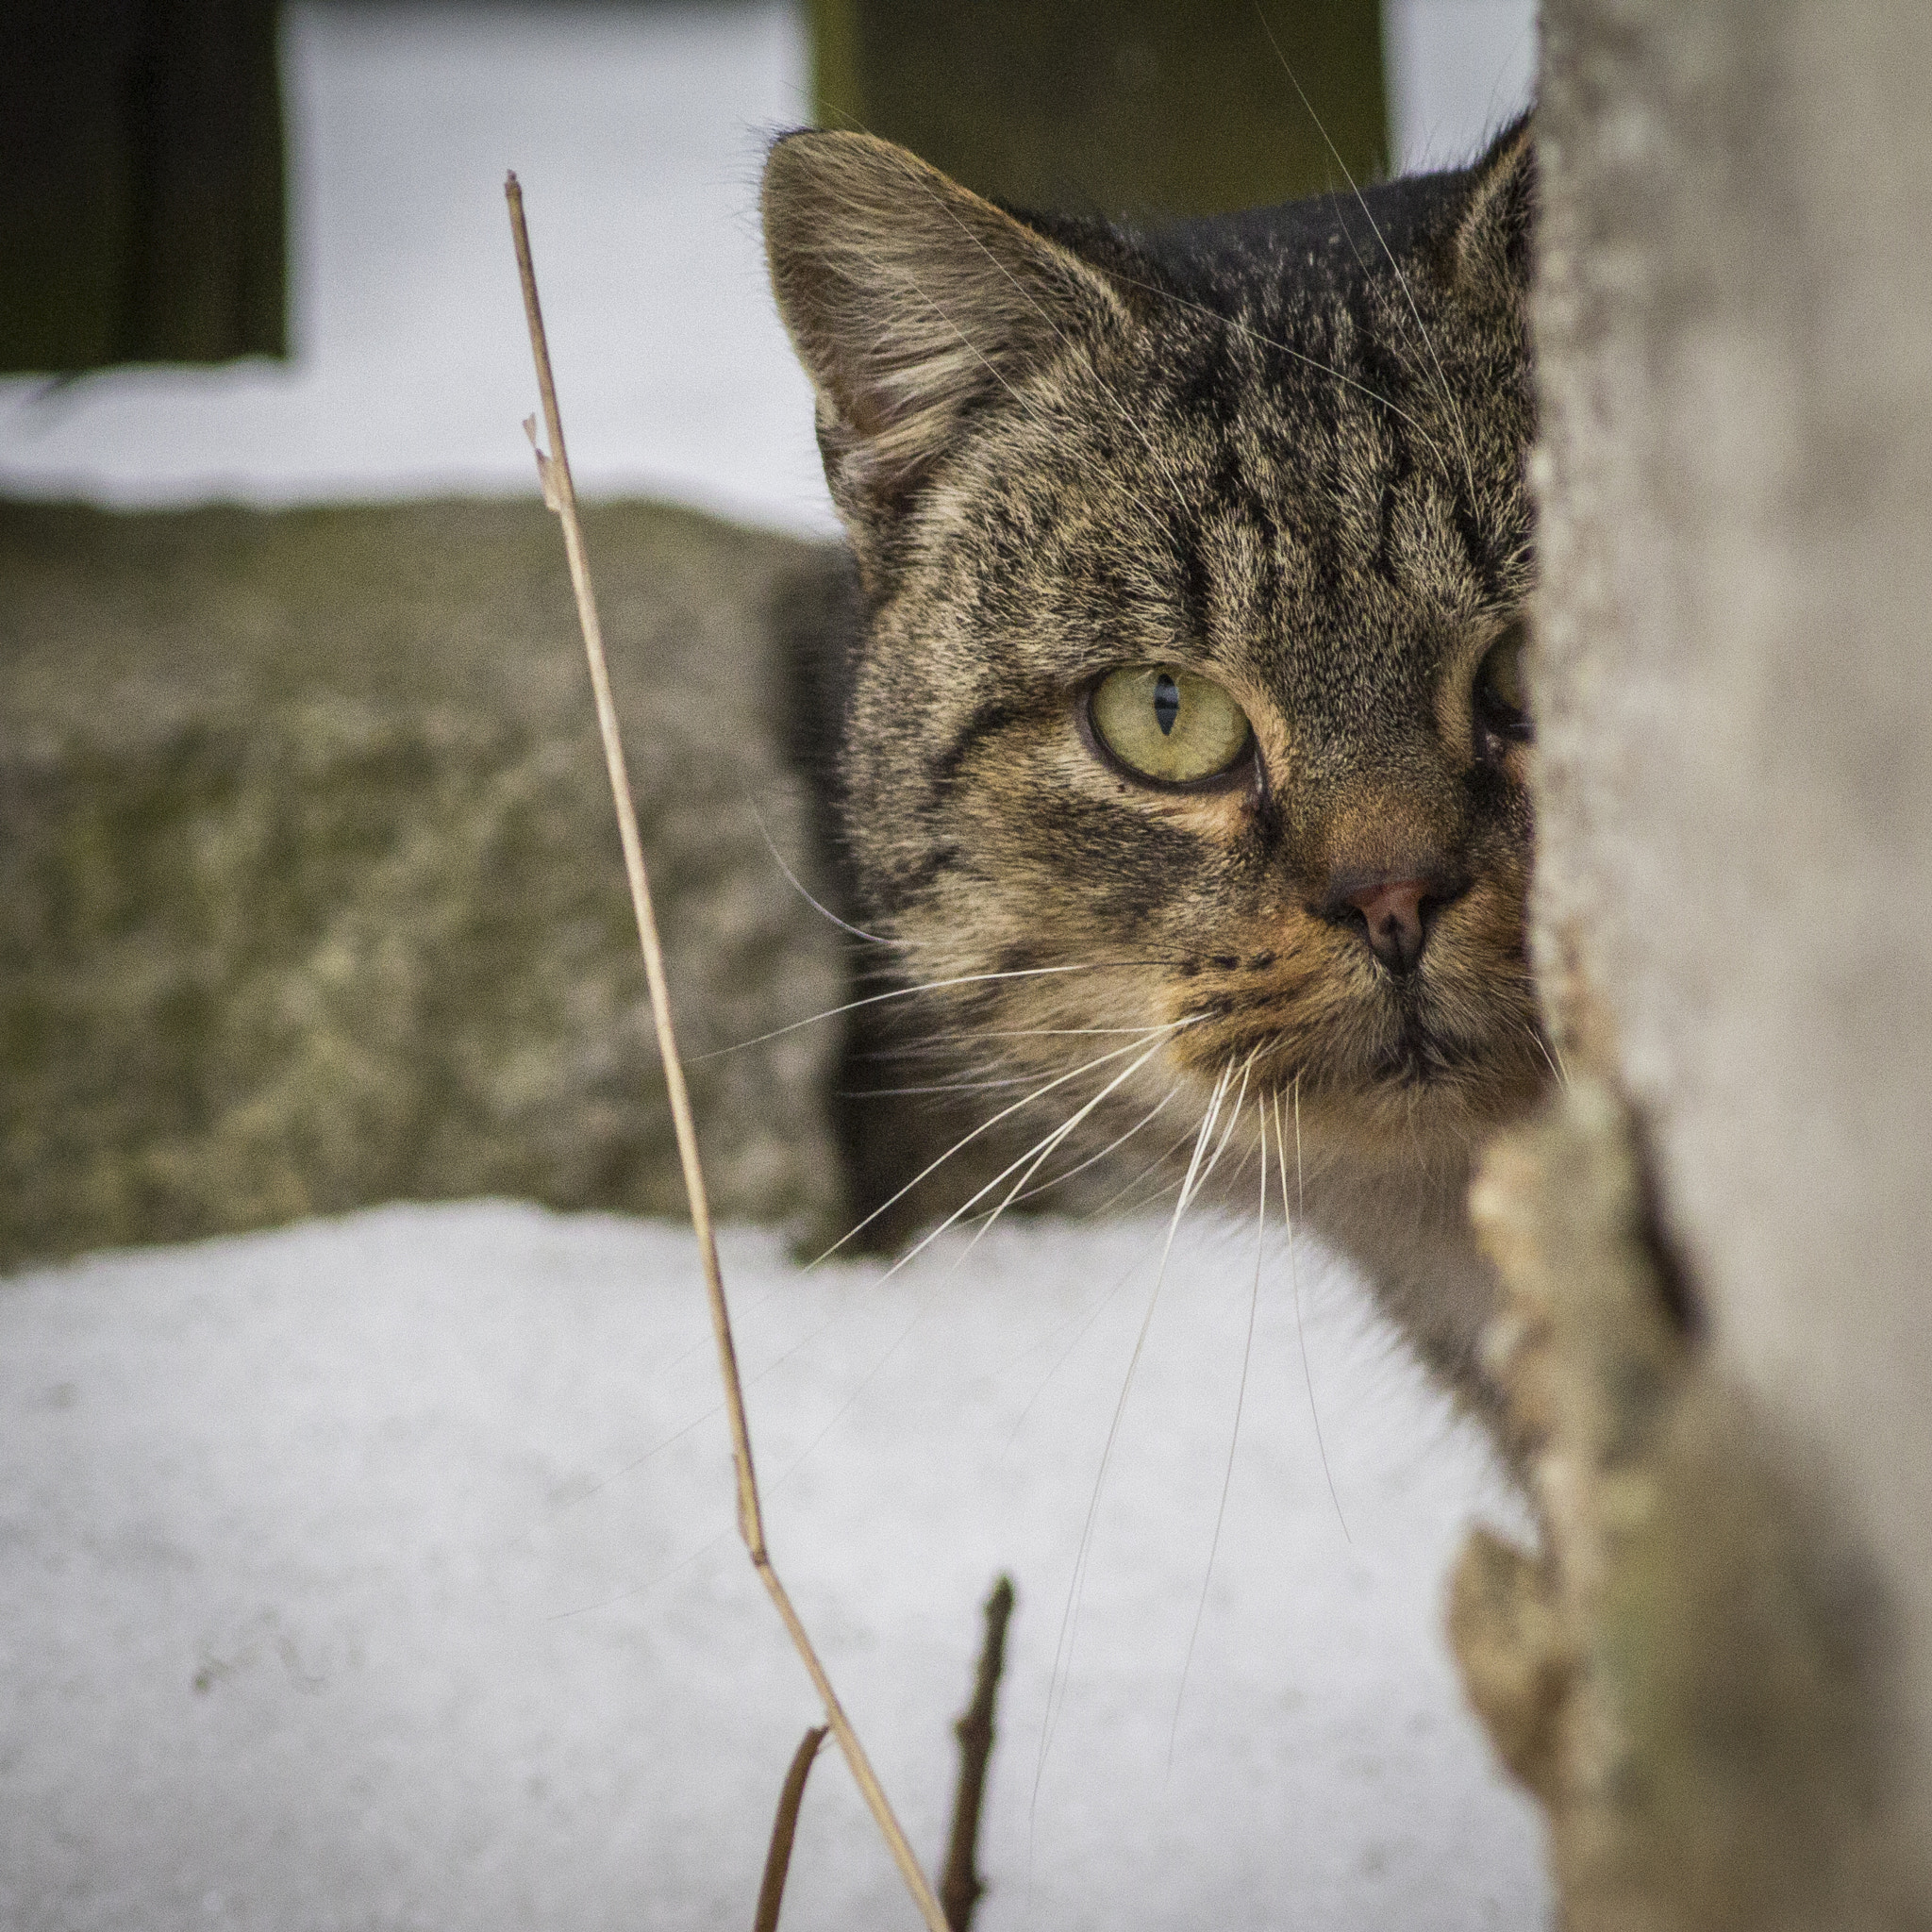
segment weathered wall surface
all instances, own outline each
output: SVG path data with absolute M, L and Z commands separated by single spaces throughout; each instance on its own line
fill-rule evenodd
M 507 1193 L 563 1206 L 680 1214 L 683 1198 L 558 528 L 531 502 L 125 517 L 71 509 L 0 507 L 0 1264 L 113 1243 L 188 1238 L 385 1200 Z M 793 771 L 783 631 L 824 591 L 829 552 L 677 510 L 610 505 L 585 518 L 685 1049 L 693 1058 L 838 1005 L 843 979 L 833 931 L 784 880 L 752 808 L 793 869 L 809 872 L 803 802 Z M 723 1216 L 783 1221 L 828 1218 L 841 1186 L 825 1109 L 837 1029 L 815 1026 L 690 1069 L 716 1208 Z
M 1932 1846 L 1932 1290 L 1924 1221 L 1932 1183 L 1932 11 L 1917 0 L 1849 8 L 1779 0 L 1548 0 L 1541 140 L 1547 203 L 1537 327 L 1546 408 L 1537 698 L 1542 766 L 1538 941 L 1572 1044 L 1619 1068 L 1653 1135 L 1665 1220 L 1707 1299 L 1712 1362 L 1817 1460 L 1851 1536 L 1879 1575 L 1901 1651 L 1887 1715 L 1898 1723 L 1907 1835 Z

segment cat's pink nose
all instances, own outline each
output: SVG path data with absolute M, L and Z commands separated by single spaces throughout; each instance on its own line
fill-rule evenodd
M 1436 892 L 1435 883 L 1425 877 L 1416 877 L 1382 881 L 1346 896 L 1345 902 L 1361 913 L 1369 942 L 1377 958 L 1391 973 L 1401 974 L 1412 971 L 1421 956 L 1426 936 L 1423 914 L 1424 902 Z

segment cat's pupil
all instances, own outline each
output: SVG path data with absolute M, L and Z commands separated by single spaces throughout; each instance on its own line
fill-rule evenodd
M 1163 736 L 1171 735 L 1180 706 L 1180 696 L 1176 683 L 1169 674 L 1162 672 L 1156 678 L 1153 700 L 1156 719 Z

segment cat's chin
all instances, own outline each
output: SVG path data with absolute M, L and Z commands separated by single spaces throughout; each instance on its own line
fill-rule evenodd
M 1415 1020 L 1405 1020 L 1388 1049 L 1373 1059 L 1366 1071 L 1365 1090 L 1371 1092 L 1391 1088 L 1405 1094 L 1420 1090 L 1465 1089 L 1473 1082 L 1481 1085 L 1493 1074 L 1497 1056 L 1492 1042 L 1468 1042 L 1441 1033 Z
M 1548 1068 L 1507 1042 L 1450 1041 L 1409 1024 L 1395 1040 L 1352 1066 L 1326 1066 L 1315 1079 L 1291 1069 L 1254 1068 L 1251 1089 L 1272 1111 L 1277 1101 L 1290 1124 L 1298 1118 L 1305 1143 L 1324 1156 L 1438 1168 L 1448 1157 L 1466 1158 L 1493 1133 L 1526 1115 L 1539 1102 L 1550 1082 Z
M 1453 1063 L 1435 1052 L 1420 1051 L 1390 1058 L 1357 1084 L 1329 1091 L 1316 1109 L 1304 1108 L 1312 1132 L 1327 1149 L 1387 1160 L 1415 1160 L 1432 1168 L 1450 1154 L 1466 1158 L 1492 1134 L 1531 1111 L 1545 1091 L 1548 1076 L 1526 1068 L 1506 1074 L 1491 1057 Z
M 1223 1082 L 1244 1087 L 1265 1104 L 1301 1109 L 1305 1132 L 1360 1145 L 1438 1132 L 1480 1139 L 1533 1108 L 1550 1077 L 1551 1063 L 1533 1013 L 1467 1028 L 1448 1025 L 1413 1000 L 1374 1014 L 1367 1025 L 1332 1024 L 1310 1052 L 1306 1030 L 1257 1044 L 1252 1034 L 1224 1040 L 1210 1027 L 1175 1045 L 1202 1090 L 1204 1108 Z

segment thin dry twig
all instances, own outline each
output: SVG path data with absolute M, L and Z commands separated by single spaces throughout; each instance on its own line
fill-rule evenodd
M 507 196 L 550 452 L 537 445 L 534 418 L 526 421 L 546 504 L 559 515 L 595 697 L 596 707 L 693 1228 L 697 1238 L 731 1433 L 741 1535 L 822 1701 L 832 1732 L 929 1931 L 948 1932 L 947 1921 L 768 1554 L 735 1347 L 687 1086 L 675 1036 L 662 958 L 551 370 L 519 184 L 513 172 L 506 178 Z
M 1003 1673 L 1006 1632 L 1015 1599 L 1010 1576 L 1000 1575 L 984 1607 L 986 1632 L 971 1702 L 954 1728 L 960 1746 L 960 1769 L 954 1807 L 947 1859 L 939 1893 L 952 1932 L 968 1932 L 976 1904 L 985 1890 L 975 1866 L 986 1777 L 995 1733 L 993 1722 L 999 1683 Z
M 827 1732 L 826 1725 L 808 1728 L 794 1754 L 783 1784 L 774 1822 L 752 1932 L 776 1932 L 802 1799 L 811 1766 Z

